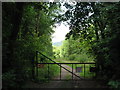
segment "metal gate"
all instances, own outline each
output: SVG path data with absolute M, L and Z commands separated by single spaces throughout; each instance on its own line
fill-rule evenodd
M 49 80 L 83 80 L 87 79 L 86 80 L 89 78 L 90 79 L 96 76 L 96 63 L 58 63 L 48 57 L 40 52 L 36 51 L 36 58 L 33 65 L 35 71 L 34 72 L 34 78 L 37 77 L 42 74 L 42 70 L 41 73 L 39 70 L 41 70 L 44 68 L 47 68 L 47 74 L 46 79 Z M 51 70 L 50 72 L 51 68 L 49 68 L 53 65 L 57 65 L 59 68 L 59 75 L 58 73 L 57 77 L 51 78 L 50 76 Z M 62 74 L 65 75 L 61 72 L 63 72 L 63 69 L 65 73 L 65 71 L 70 74 L 69 75 L 67 78 L 67 79 L 62 77 Z M 39 59 L 39 54 L 43 56 L 43 57 L 41 60 L 37 60 Z M 43 63 L 42 61 L 43 61 L 42 59 L 47 59 L 48 61 Z M 47 62 L 50 61 L 49 63 Z M 41 79 L 42 81 L 42 78 Z

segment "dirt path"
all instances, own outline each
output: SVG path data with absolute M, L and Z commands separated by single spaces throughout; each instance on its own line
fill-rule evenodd
M 36 83 L 32 82 L 28 82 L 26 86 L 24 87 L 27 88 L 106 88 L 108 87 L 99 84 L 95 81 L 93 80 L 89 80 L 85 81 L 87 80 L 83 80 L 75 81 L 70 80 L 66 81 L 51 81 L 47 83 L 41 84 Z M 61 79 L 71 79 L 72 75 L 69 73 L 67 73 L 69 72 L 63 69 L 60 71 L 62 72 L 61 75 Z M 63 66 L 71 71 L 72 71 L 72 67 L 71 69 L 71 67 L 66 65 L 61 65 Z M 60 79 L 60 77 L 58 76 L 56 77 L 53 78 L 55 79 Z M 74 77 L 74 78 L 75 79 L 80 79 L 75 76 Z M 75 70 L 73 70 L 73 72 L 75 72 Z

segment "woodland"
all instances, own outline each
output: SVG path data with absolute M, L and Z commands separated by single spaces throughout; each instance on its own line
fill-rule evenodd
M 120 88 L 120 42 L 120 6 L 120 2 L 77 2 L 74 4 L 64 3 L 64 5 L 67 9 L 67 11 L 61 14 L 62 10 L 61 9 L 61 2 L 3 2 L 2 5 L 2 78 L 3 88 L 22 88 L 22 87 L 26 81 L 31 80 L 35 82 L 41 82 L 46 81 L 47 73 L 47 68 L 38 71 L 43 73 L 40 77 L 33 78 L 33 61 L 36 55 L 36 50 L 42 53 L 48 57 L 54 60 L 66 60 L 82 62 L 95 62 L 97 66 L 97 78 L 101 79 L 106 81 L 106 84 L 109 84 L 113 88 Z M 55 23 L 67 22 L 69 26 L 70 32 L 66 34 L 66 39 L 63 41 L 61 46 L 57 47 L 52 45 L 52 39 L 51 37 L 54 32 L 53 27 L 56 27 Z M 52 77 L 57 74 L 58 70 L 57 71 L 57 66 L 51 66 L 51 72 L 49 77 Z M 41 56 L 39 56 L 39 60 L 41 60 L 44 62 L 50 62 Z M 41 77 L 45 79 L 42 81 L 38 79 Z

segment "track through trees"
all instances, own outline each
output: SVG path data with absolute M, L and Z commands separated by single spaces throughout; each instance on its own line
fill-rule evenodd
M 94 80 L 78 80 L 80 81 L 72 80 L 74 81 L 70 80 L 69 79 L 71 76 L 72 75 L 65 70 L 63 68 L 62 71 L 61 77 L 62 79 L 66 79 L 66 78 L 69 80 L 63 81 L 48 81 L 50 82 L 40 84 L 32 82 L 27 82 L 25 86 L 23 87 L 26 88 L 107 88 L 107 86 L 102 85 Z M 64 67 L 70 70 L 71 70 L 73 69 L 69 66 L 65 65 L 63 65 Z M 59 76 L 56 76 L 55 79 L 58 78 L 59 80 Z M 74 70 L 73 70 L 74 72 L 76 71 Z M 75 75 L 74 78 L 76 78 Z

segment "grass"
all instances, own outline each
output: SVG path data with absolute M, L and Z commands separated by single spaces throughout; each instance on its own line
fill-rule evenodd
M 60 70 L 58 65 L 52 64 L 49 65 L 49 75 L 48 72 L 48 64 L 45 64 L 45 66 L 41 68 L 38 68 L 38 76 L 36 78 L 36 82 L 41 82 L 39 83 L 44 82 L 48 82 L 49 80 L 47 79 L 53 78 L 55 76 L 59 75 Z M 36 74 L 36 71 L 35 72 Z
M 80 63 L 77 61 L 73 61 L 65 60 L 59 59 L 61 60 L 58 59 L 54 61 L 57 61 L 55 62 L 62 63 Z
M 72 76 L 71 78 L 71 75 L 67 75 L 66 74 L 65 79 L 70 80 L 71 80 Z

